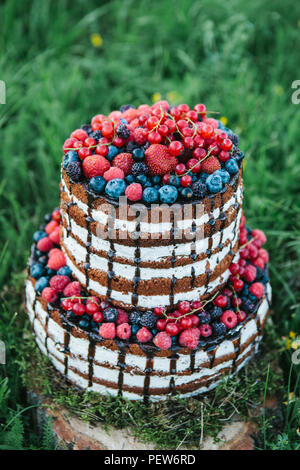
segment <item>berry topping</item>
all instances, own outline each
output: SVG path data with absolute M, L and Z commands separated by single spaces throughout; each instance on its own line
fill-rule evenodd
M 119 325 L 118 325 L 116 330 L 117 336 L 121 339 L 126 340 L 130 338 L 131 334 L 131 326 L 127 323 L 123 323 Z
M 100 336 L 101 336 L 105 339 L 114 339 L 116 335 L 116 328 L 115 323 L 110 322 L 108 323 L 104 323 L 100 326 L 99 331 Z
M 255 297 L 260 298 L 263 296 L 264 292 L 265 289 L 263 284 L 259 282 L 255 282 L 250 286 L 249 290 Z
M 199 328 L 194 327 L 184 331 L 180 333 L 179 340 L 180 345 L 186 347 L 190 349 L 194 349 L 198 346 L 200 334 L 200 332 Z
M 141 199 L 143 194 L 143 189 L 140 183 L 132 183 L 126 188 L 125 193 L 125 194 L 130 201 L 137 201 Z
M 147 327 L 143 327 L 137 331 L 136 336 L 139 342 L 140 341 L 141 343 L 150 342 L 153 336 L 152 334 Z
M 151 175 L 163 175 L 170 172 L 174 170 L 178 162 L 178 160 L 174 156 L 170 154 L 168 150 L 164 145 L 158 144 L 153 144 L 146 150 L 145 155 L 145 159 Z
M 49 256 L 48 265 L 49 268 L 54 270 L 58 270 L 64 266 L 66 265 L 66 261 L 65 256 L 61 250 L 58 250 Z
M 237 316 L 234 311 L 230 310 L 225 310 L 227 311 L 224 311 L 221 317 L 221 320 L 228 329 L 234 328 L 236 326 L 237 322 Z
M 70 278 L 66 276 L 58 275 L 56 275 L 52 277 L 50 281 L 50 287 L 52 287 L 55 291 L 60 293 L 63 292 L 66 287 L 70 282 Z
M 102 156 L 100 155 L 93 155 L 86 157 L 83 162 L 82 166 L 84 174 L 87 178 L 90 178 L 98 176 L 103 176 L 105 172 L 109 170 L 110 166 L 110 164 L 108 160 Z
M 63 293 L 65 297 L 76 297 L 80 296 L 81 291 L 81 287 L 79 283 L 80 282 L 74 281 L 72 282 L 71 282 L 64 288 Z
M 42 296 L 47 302 L 52 303 L 56 301 L 58 297 L 56 290 L 50 287 L 45 287 L 42 292 Z
M 169 336 L 166 332 L 162 331 L 163 332 L 159 332 L 154 338 L 153 341 L 156 346 L 160 349 L 168 349 L 171 347 L 172 341 L 170 335 Z
M 121 153 L 115 157 L 112 163 L 114 167 L 116 167 L 122 170 L 123 171 L 125 176 L 129 175 L 131 171 L 134 161 L 131 154 L 129 153 Z

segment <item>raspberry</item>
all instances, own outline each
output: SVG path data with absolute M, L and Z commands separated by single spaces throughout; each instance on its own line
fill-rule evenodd
M 146 143 L 147 139 L 148 132 L 145 129 L 141 128 L 136 128 L 133 133 L 133 135 L 134 139 L 137 144 L 142 145 Z
M 156 346 L 161 349 L 168 349 L 170 348 L 172 344 L 172 340 L 171 337 L 165 332 L 163 331 L 159 333 L 154 337 L 153 341 Z
M 45 287 L 42 292 L 42 296 L 47 302 L 52 303 L 56 301 L 58 297 L 56 292 L 53 288 L 49 287 Z
M 114 158 L 112 163 L 114 168 L 115 167 L 116 167 L 122 170 L 123 170 L 125 176 L 129 175 L 131 171 L 134 161 L 131 154 L 129 153 L 121 153 Z
M 72 282 L 71 282 L 64 288 L 63 293 L 65 297 L 76 297 L 80 296 L 81 291 L 81 287 L 79 283 L 80 282 L 74 281 Z
M 51 239 L 48 237 L 44 237 L 38 241 L 37 246 L 38 250 L 42 251 L 43 252 L 47 252 L 53 247 L 53 243 Z
M 255 266 L 248 264 L 244 269 L 243 277 L 246 281 L 250 283 L 254 281 L 256 277 L 257 273 Z
M 59 245 L 60 243 L 60 228 L 59 226 L 51 232 L 49 236 L 50 240 L 55 244 Z
M 164 145 L 158 144 L 153 144 L 146 150 L 145 155 L 145 159 L 151 175 L 164 175 L 174 170 L 178 162 L 177 158 L 171 155 L 168 150 Z
M 258 247 L 260 247 L 266 243 L 267 239 L 263 231 L 259 230 L 260 229 L 256 229 L 251 232 L 251 237 L 255 239 L 253 243 Z
M 204 324 L 200 326 L 200 332 L 201 336 L 206 337 L 207 337 L 211 336 L 212 332 L 212 329 L 209 324 Z
M 48 266 L 49 268 L 55 270 L 57 270 L 66 265 L 66 261 L 65 256 L 61 250 L 58 251 L 54 254 L 50 256 L 49 255 Z
M 147 327 L 143 327 L 137 331 L 136 336 L 139 342 L 140 341 L 142 343 L 148 342 L 152 339 L 153 335 L 152 334 Z
M 70 137 L 75 139 L 84 141 L 88 136 L 87 132 L 81 129 L 78 129 L 72 132 Z
M 50 280 L 50 287 L 51 287 L 57 292 L 63 292 L 66 287 L 70 282 L 70 281 L 69 277 L 61 275 L 54 275 Z
M 128 323 L 128 315 L 124 310 L 120 309 L 118 309 L 117 325 L 119 325 L 124 323 Z
M 101 336 L 105 339 L 114 339 L 116 335 L 116 328 L 114 323 L 108 322 L 110 323 L 104 323 L 100 326 L 99 331 L 100 336 Z
M 250 286 L 249 290 L 255 297 L 260 298 L 263 296 L 264 292 L 264 286 L 263 284 L 259 282 L 255 282 Z
M 212 156 L 210 157 L 209 157 L 201 163 L 201 170 L 206 173 L 211 174 L 220 169 L 221 169 L 221 166 L 219 161 L 216 157 Z
M 82 167 L 85 175 L 87 178 L 91 178 L 97 176 L 103 176 L 104 173 L 109 170 L 110 166 L 110 164 L 108 160 L 102 156 L 100 155 L 92 155 L 87 157 L 83 160 Z
M 191 328 L 189 329 L 184 331 L 180 333 L 179 340 L 180 345 L 186 347 L 190 349 L 194 349 L 197 347 L 199 340 L 200 335 L 200 331 L 199 328 Z
M 225 310 L 227 311 L 224 311 L 220 319 L 225 325 L 228 329 L 234 328 L 236 326 L 237 322 L 237 316 L 234 311 L 230 310 Z
M 261 258 L 264 262 L 264 263 L 268 263 L 269 261 L 269 256 L 268 252 L 264 248 L 260 248 L 258 251 L 258 255 L 260 259 Z
M 45 230 L 45 232 L 49 235 L 50 235 L 52 231 L 58 227 L 58 222 L 54 220 L 52 220 L 46 225 Z
M 141 184 L 137 183 L 132 183 L 126 188 L 125 193 L 125 194 L 130 201 L 137 201 L 141 199 L 142 198 L 143 190 Z
M 123 180 L 125 176 L 123 170 L 117 167 L 111 167 L 110 169 L 105 172 L 103 176 L 104 178 L 107 182 L 112 180 L 115 179 L 121 179 Z
M 123 323 L 119 325 L 118 325 L 116 330 L 117 334 L 118 337 L 125 340 L 130 338 L 131 334 L 131 326 L 127 323 Z
M 253 262 L 254 265 L 258 267 L 262 270 L 264 269 L 264 264 L 265 266 L 264 260 L 262 258 L 258 257 L 259 258 L 256 258 Z

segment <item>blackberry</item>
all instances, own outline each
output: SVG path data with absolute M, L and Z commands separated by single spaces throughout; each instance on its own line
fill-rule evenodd
M 211 320 L 211 315 L 207 312 L 201 312 L 198 316 L 200 320 L 200 324 L 203 325 L 201 324 L 206 324 L 210 322 Z
M 148 328 L 151 329 L 155 327 L 157 318 L 155 314 L 151 311 L 146 311 L 142 316 L 140 320 L 140 325 Z
M 86 125 L 82 125 L 81 128 L 83 130 L 90 136 L 91 133 L 93 132 L 92 127 L 90 124 L 84 124 Z
M 73 163 L 69 163 L 66 168 L 66 171 L 68 175 L 73 181 L 78 182 L 82 177 L 82 169 L 81 162 L 71 162 Z
M 254 311 L 255 307 L 254 303 L 249 299 L 247 298 L 242 298 L 242 307 L 245 312 L 249 314 L 250 313 Z
M 212 322 L 212 327 L 213 335 L 219 337 L 219 336 L 223 336 L 226 333 L 227 329 L 224 323 L 220 322 L 214 322 L 213 324 Z
M 110 322 L 115 322 L 117 319 L 118 315 L 118 311 L 116 308 L 108 307 L 103 312 L 103 316 L 105 321 Z
M 90 137 L 98 141 L 101 139 L 102 135 L 101 131 L 99 130 L 95 130 L 97 131 L 93 131 L 90 135 Z
M 117 133 L 118 137 L 119 137 L 126 140 L 127 139 L 128 139 L 130 135 L 130 131 L 129 130 L 126 126 L 125 124 L 120 124 L 117 128 Z
M 232 157 L 237 160 L 239 161 L 243 159 L 245 155 L 239 148 L 235 148 L 232 153 Z
M 129 109 L 135 109 L 136 107 L 134 105 L 130 104 L 125 104 L 127 105 L 123 105 L 120 109 L 121 114 L 122 113 Z
M 129 322 L 133 325 L 138 325 L 141 317 L 140 313 L 136 311 L 134 311 L 129 314 Z
M 232 132 L 230 132 L 228 136 L 231 141 L 232 141 L 235 146 L 238 146 L 239 142 L 239 136 L 235 134 Z
M 139 147 L 137 145 L 135 142 L 131 141 L 126 145 L 126 150 L 128 153 L 132 153 L 133 151 L 134 150 Z
M 222 315 L 223 311 L 220 307 L 214 306 L 214 308 L 210 311 L 211 319 L 214 320 L 218 320 L 221 315 Z
M 133 164 L 131 172 L 134 177 L 138 177 L 136 176 L 141 175 L 143 174 L 146 175 L 148 172 L 148 168 L 146 164 L 142 162 L 138 163 L 135 163 Z
M 198 198 L 203 198 L 207 193 L 207 185 L 199 180 L 193 183 L 191 188 L 195 197 Z

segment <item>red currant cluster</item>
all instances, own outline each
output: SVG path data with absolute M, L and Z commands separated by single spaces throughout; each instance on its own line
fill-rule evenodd
M 62 308 L 67 311 L 72 312 L 77 316 L 81 316 L 85 314 L 91 315 L 95 323 L 101 323 L 103 320 L 103 311 L 110 306 L 106 302 L 100 301 L 96 296 L 86 298 L 73 296 L 74 297 L 64 298 L 61 303 Z

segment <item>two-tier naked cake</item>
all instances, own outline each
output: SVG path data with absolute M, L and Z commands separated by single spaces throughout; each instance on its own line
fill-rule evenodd
M 238 148 L 239 138 L 219 121 L 209 117 L 205 106 L 199 103 L 192 109 L 185 104 L 170 107 L 165 100 L 152 105 L 126 105 L 106 116 L 99 114 L 88 124 L 74 131 L 64 144 L 60 188 L 60 207 L 45 217 L 45 222 L 34 235 L 26 289 L 27 308 L 38 346 L 51 360 L 55 368 L 69 381 L 80 388 L 115 396 L 120 395 L 131 400 L 161 400 L 176 394 L 187 397 L 206 392 L 216 387 L 225 374 L 236 374 L 257 351 L 269 309 L 271 290 L 268 278 L 268 253 L 262 246 L 267 239 L 262 231 L 247 229 L 242 211 L 243 193 L 242 164 L 244 153 Z

